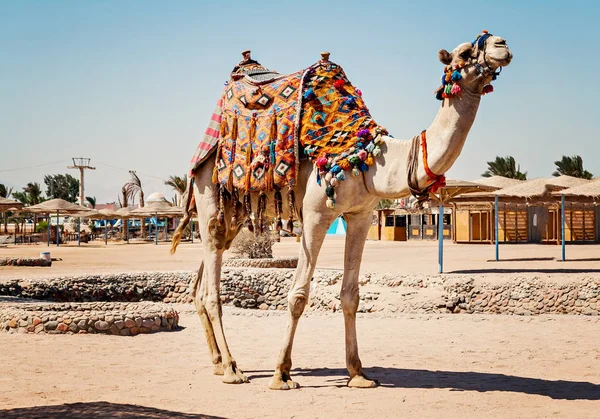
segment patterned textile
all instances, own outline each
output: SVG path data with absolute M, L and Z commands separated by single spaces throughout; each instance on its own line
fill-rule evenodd
M 223 99 L 223 119 L 221 123 L 221 137 L 216 157 L 217 177 L 219 183 L 226 185 L 228 190 L 236 189 L 243 193 L 247 191 L 268 191 L 294 185 L 296 173 L 296 150 L 294 136 L 295 119 L 297 114 L 298 94 L 302 73 L 299 72 L 288 76 L 281 76 L 274 80 L 264 84 L 252 82 L 246 78 L 232 81 L 227 85 Z
M 378 146 L 380 134 L 387 133 L 373 121 L 361 97 L 362 93 L 351 84 L 340 66 L 327 60 L 322 60 L 305 70 L 289 75 L 279 76 L 265 69 L 270 75 L 268 80 L 260 81 L 234 71 L 217 105 L 205 135 L 192 161 L 192 172 L 206 159 L 217 146 L 216 163 L 213 182 L 223 185 L 230 192 L 236 191 L 240 193 L 277 190 L 294 186 L 300 158 L 306 156 L 315 163 L 319 171 L 318 182 L 325 181 L 329 207 L 335 206 L 335 186 L 346 177 L 344 172 L 351 169 L 355 176 L 367 170 L 381 152 Z M 260 73 L 263 66 L 253 64 L 251 70 Z M 303 148 L 304 156 L 299 155 L 299 147 Z

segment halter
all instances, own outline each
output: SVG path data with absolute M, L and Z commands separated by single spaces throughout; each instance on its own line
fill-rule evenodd
M 484 30 L 470 45 L 476 48 L 478 52 L 483 52 L 483 59 L 485 67 L 477 61 L 478 54 L 475 54 L 475 57 L 471 56 L 468 63 L 462 63 L 446 69 L 442 78 L 442 85 L 435 91 L 436 97 L 439 101 L 457 95 L 462 92 L 462 88 L 455 82 L 463 78 L 460 70 L 472 66 L 474 66 L 478 74 L 483 77 L 491 77 L 492 81 L 496 80 L 502 71 L 502 67 L 498 67 L 497 71 L 491 68 L 487 61 L 486 54 L 486 40 L 493 35 Z M 487 83 L 483 88 L 481 95 L 484 95 L 493 92 L 493 86 Z

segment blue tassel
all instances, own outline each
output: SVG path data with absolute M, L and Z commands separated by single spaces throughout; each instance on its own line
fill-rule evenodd
M 375 146 L 375 144 L 373 143 L 369 143 L 365 148 L 366 151 L 370 153 L 374 150 Z
M 340 171 L 336 176 L 336 178 L 340 181 L 341 181 L 345 180 L 346 176 L 345 178 L 345 173 L 342 171 Z
M 454 81 L 454 82 L 459 80 L 463 78 L 462 77 L 461 73 L 457 70 L 456 70 L 452 73 L 451 80 Z
M 345 99 L 344 104 L 347 106 L 351 108 L 353 108 L 356 104 L 356 102 L 354 98 L 355 97 L 349 96 Z
M 446 78 L 446 74 L 444 73 L 441 78 L 442 85 L 445 86 L 447 83 Z
M 361 142 L 357 142 L 356 145 L 357 148 L 361 148 L 363 147 L 363 143 Z
M 331 168 L 331 173 L 335 175 L 341 172 L 341 167 L 337 164 L 332 167 Z
M 317 182 L 320 187 L 321 184 L 321 178 L 320 173 L 321 172 L 317 171 Z
M 368 171 L 369 168 L 367 164 L 363 161 L 362 163 L 361 161 L 360 167 L 359 167 L 362 172 L 364 172 Z

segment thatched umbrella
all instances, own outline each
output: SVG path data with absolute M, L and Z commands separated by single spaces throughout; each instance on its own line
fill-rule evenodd
M 57 246 L 59 246 L 59 237 L 58 218 L 60 213 L 67 214 L 73 214 L 91 211 L 90 209 L 81 205 L 75 204 L 59 198 L 55 198 L 27 208 L 27 211 L 38 213 L 47 214 L 49 218 L 48 223 L 48 247 L 50 243 L 50 214 L 56 212 L 57 220 Z
M 87 211 L 78 213 L 70 214 L 73 216 L 78 218 L 78 246 L 82 245 L 81 244 L 81 218 L 88 218 L 92 219 L 94 216 L 98 214 L 98 213 L 99 212 L 94 209 L 90 209 Z
M 481 192 L 492 191 L 498 188 L 495 187 L 484 185 L 477 183 L 459 180 L 452 180 L 448 179 L 445 186 L 439 189 L 437 195 L 434 195 L 434 199 L 439 202 L 438 227 L 438 273 L 443 273 L 443 231 L 444 205 L 450 202 L 454 198 L 462 194 L 474 192 Z
M 102 209 L 97 211 L 96 211 L 87 218 L 94 219 L 100 219 L 105 221 L 105 245 L 107 245 L 108 229 L 108 221 L 117 218 L 121 218 L 116 212 L 109 209 Z
M 0 212 L 3 212 L 11 210 L 11 208 L 20 209 L 24 206 L 21 202 L 14 200 L 8 198 L 0 197 Z
M 130 214 L 145 217 L 156 217 L 157 223 L 156 227 L 156 231 L 155 244 L 158 245 L 158 217 L 166 217 L 166 218 L 183 215 L 183 208 L 179 207 L 172 206 L 165 201 L 157 201 L 151 203 L 148 205 L 131 211 Z M 166 232 L 169 228 L 165 225 Z M 167 238 L 168 240 L 168 233 L 166 233 Z
M 131 213 L 132 210 L 128 207 L 123 207 L 119 209 L 116 212 L 119 216 L 125 223 L 125 231 L 126 233 L 125 238 L 128 243 L 129 243 L 129 224 L 128 220 L 133 217 Z

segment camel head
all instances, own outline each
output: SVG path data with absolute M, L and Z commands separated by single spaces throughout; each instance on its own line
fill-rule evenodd
M 442 86 L 436 91 L 438 99 L 449 98 L 459 94 L 464 90 L 472 93 L 481 94 L 489 93 L 494 90 L 490 83 L 497 78 L 503 67 L 509 65 L 514 56 L 503 38 L 490 34 L 484 30 L 473 42 L 460 44 L 451 53 L 444 49 L 438 51 L 438 58 L 445 66 L 442 78 Z

